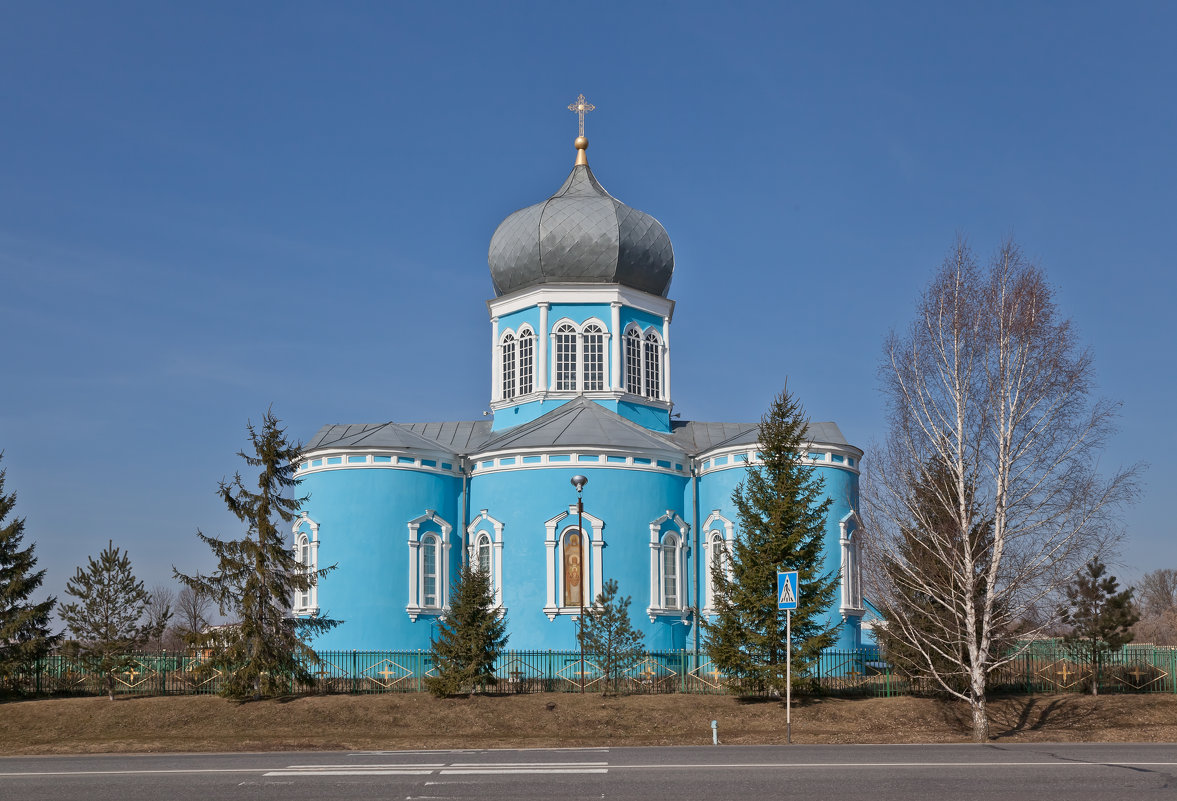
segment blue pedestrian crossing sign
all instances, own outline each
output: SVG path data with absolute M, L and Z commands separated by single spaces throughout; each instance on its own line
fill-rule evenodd
M 777 572 L 778 585 L 777 589 L 779 610 L 792 610 L 798 607 L 798 571 Z

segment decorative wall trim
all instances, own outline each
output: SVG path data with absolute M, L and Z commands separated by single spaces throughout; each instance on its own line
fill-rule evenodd
M 841 587 L 841 598 L 840 611 L 843 617 L 862 617 L 865 613 L 865 606 L 862 598 L 861 585 L 860 541 L 858 532 L 862 530 L 862 522 L 856 511 L 852 510 L 840 519 L 840 536 L 841 556 L 840 565 Z
M 563 577 L 564 551 L 564 534 L 577 527 L 577 505 L 570 505 L 567 511 L 563 511 L 545 522 L 545 561 L 547 584 L 547 600 L 543 612 L 553 621 L 557 615 L 568 615 L 579 616 L 580 606 L 564 606 L 561 602 L 564 596 Z M 604 522 L 586 510 L 583 514 L 584 521 L 588 524 L 583 533 L 588 538 L 586 583 L 589 588 L 584 606 L 588 608 L 601 592 L 603 581 L 602 577 L 604 540 L 603 535 Z
M 411 621 L 415 621 L 422 614 L 440 615 L 448 610 L 450 575 L 449 567 L 451 546 L 450 535 L 453 526 L 428 508 L 424 514 L 408 522 L 409 572 L 407 612 Z M 436 559 L 437 581 L 436 593 L 437 599 L 436 604 L 427 604 L 424 582 L 425 555 L 421 541 L 435 532 L 428 532 L 418 538 L 419 527 L 429 521 L 440 528 L 440 542 Z
M 480 531 L 485 531 L 488 523 L 491 527 L 493 532 L 488 532 L 491 536 L 490 573 L 491 584 L 495 598 L 495 608 L 504 611 L 502 591 L 502 567 L 503 535 L 504 523 L 490 516 L 487 509 L 482 509 L 467 527 L 468 555 L 469 564 L 477 566 L 477 541 L 475 535 Z
M 719 509 L 714 509 L 706 519 L 701 530 L 703 539 L 705 580 L 702 582 L 705 594 L 702 614 L 711 615 L 715 613 L 714 606 L 715 589 L 712 578 L 712 566 L 719 555 L 719 547 L 713 543 L 713 534 L 718 533 L 729 554 L 735 538 L 735 527 L 733 522 L 721 514 Z M 730 562 L 726 566 L 726 572 L 730 573 Z
M 685 617 L 690 610 L 689 583 L 686 579 L 688 558 L 690 553 L 690 526 L 676 511 L 669 510 L 649 524 L 650 540 L 650 603 L 646 611 L 652 623 L 659 616 L 672 615 Z M 675 574 L 676 593 L 671 597 L 666 593 L 668 557 Z M 663 532 L 661 527 L 668 522 L 673 524 L 675 530 Z

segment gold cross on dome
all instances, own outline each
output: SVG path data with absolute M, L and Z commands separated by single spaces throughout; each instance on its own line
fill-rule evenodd
M 595 105 L 587 103 L 584 94 L 579 94 L 577 100 L 568 106 L 568 110 L 578 114 L 579 120 L 579 136 L 584 137 L 584 118 L 586 113 L 595 110 Z

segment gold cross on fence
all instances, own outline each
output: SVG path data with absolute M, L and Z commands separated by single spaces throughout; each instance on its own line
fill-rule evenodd
M 377 674 L 383 677 L 387 682 L 392 676 L 396 675 L 395 672 L 390 669 L 390 667 L 386 667 L 381 671 L 377 672 Z
M 1066 663 L 1064 663 L 1059 671 L 1060 676 L 1061 675 L 1063 682 L 1067 682 L 1071 675 L 1075 675 L 1075 671 L 1071 671 Z
M 1148 674 L 1142 668 L 1141 666 L 1137 665 L 1132 670 L 1127 673 L 1131 676 L 1139 683 L 1142 677 Z
M 584 94 L 579 94 L 577 100 L 568 106 L 568 109 L 578 114 L 579 120 L 579 136 L 584 137 L 584 118 L 586 113 L 595 110 L 595 105 L 587 103 Z

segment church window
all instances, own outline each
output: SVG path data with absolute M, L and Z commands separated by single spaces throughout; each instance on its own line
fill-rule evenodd
M 305 533 L 299 533 L 295 549 L 295 557 L 299 564 L 303 566 L 303 571 L 309 574 L 316 569 L 312 559 L 312 544 Z M 296 599 L 296 611 L 308 610 L 313 606 L 312 599 L 312 587 L 307 587 L 306 589 L 298 592 Z
M 641 336 L 637 330 L 632 328 L 626 332 L 625 341 L 626 391 L 631 394 L 642 395 Z
M 576 391 L 577 369 L 577 331 L 570 323 L 558 326 L 555 332 L 556 360 L 556 391 Z
M 716 598 L 715 570 L 718 565 L 725 573 L 728 568 L 724 536 L 719 530 L 713 530 L 708 533 L 707 542 L 707 557 L 706 561 L 707 577 L 706 582 L 708 590 L 707 595 L 707 607 L 714 607 Z
M 426 535 L 422 540 L 423 561 L 422 582 L 422 605 L 426 607 L 436 607 L 440 605 L 438 599 L 439 578 L 438 571 L 438 552 L 440 543 L 437 537 L 432 535 Z
M 678 593 L 678 539 L 670 533 L 663 541 L 662 578 L 663 608 L 679 608 Z
M 860 538 L 860 522 L 856 513 L 852 511 L 840 521 L 841 533 L 841 611 L 861 614 L 864 607 L 861 590 Z
M 512 399 L 516 393 L 516 342 L 513 334 L 509 333 L 503 338 L 501 355 L 502 361 L 502 399 Z
M 502 570 L 503 524 L 489 515 L 488 510 L 482 509 L 467 527 L 467 551 L 466 558 L 471 566 L 486 575 L 495 600 L 494 604 L 496 608 L 502 608 Z
M 317 566 L 318 536 L 319 524 L 303 514 L 294 522 L 293 529 L 294 539 L 293 556 L 304 572 L 317 579 Z M 314 614 L 318 611 L 317 590 L 317 580 L 307 588 L 296 592 L 293 599 L 293 610 L 295 614 Z
M 645 393 L 646 397 L 657 399 L 661 394 L 661 343 L 657 335 L 651 331 L 645 338 L 645 365 Z
M 583 386 L 583 391 L 599 391 L 604 389 L 604 333 L 602 328 L 595 324 L 589 324 L 584 329 L 582 340 L 583 344 L 584 379 Z
M 688 608 L 689 602 L 685 579 L 687 572 L 687 544 L 690 527 L 674 510 L 668 510 L 664 515 L 650 523 L 650 599 L 648 611 L 652 622 L 657 615 L 680 615 Z
M 585 550 L 583 540 L 583 533 L 578 529 L 571 529 L 565 532 L 563 546 L 563 607 L 581 606 L 584 596 L 585 570 Z
M 526 394 L 532 392 L 534 388 L 534 351 L 535 337 L 530 329 L 520 329 L 518 343 L 518 394 Z
M 479 571 L 489 576 L 491 571 L 491 541 L 489 535 L 484 532 L 479 537 L 476 544 L 476 563 Z

